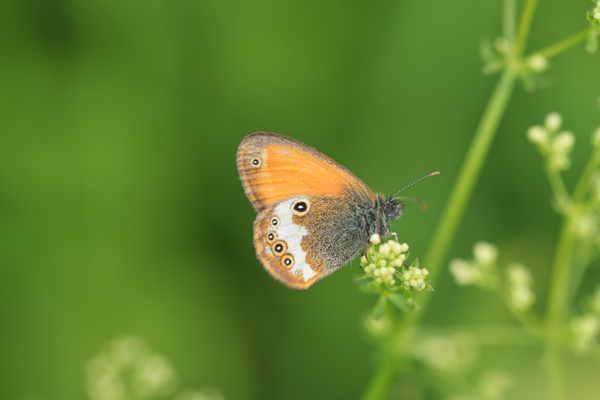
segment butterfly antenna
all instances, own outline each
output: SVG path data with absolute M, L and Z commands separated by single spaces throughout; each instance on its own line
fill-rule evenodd
M 440 173 L 441 172 L 437 171 L 426 175 L 418 179 L 407 185 L 398 191 L 393 197 L 394 199 L 398 198 L 396 196 L 403 191 L 414 184 L 424 179 L 434 175 L 439 175 Z

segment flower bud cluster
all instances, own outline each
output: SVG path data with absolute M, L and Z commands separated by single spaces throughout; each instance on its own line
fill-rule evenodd
M 498 253 L 497 246 L 481 241 L 473 246 L 474 260 L 453 259 L 450 263 L 450 271 L 458 285 L 464 286 L 469 285 L 476 285 L 486 287 L 490 285 L 490 279 L 495 279 L 496 271 L 496 264 Z
M 531 288 L 533 280 L 529 271 L 526 267 L 518 263 L 512 263 L 507 268 L 508 298 L 509 305 L 518 311 L 525 311 L 531 307 L 535 300 L 535 296 Z
M 580 351 L 586 351 L 596 344 L 600 333 L 600 286 L 598 286 L 595 292 L 592 296 L 587 307 L 587 312 L 571 320 L 570 326 L 572 338 L 572 343 L 575 348 Z
M 546 116 L 544 125 L 537 125 L 529 128 L 527 132 L 528 139 L 535 144 L 540 152 L 545 156 L 550 168 L 554 171 L 562 171 L 566 170 L 570 167 L 571 163 L 569 156 L 575 144 L 575 137 L 573 133 L 569 131 L 565 131 L 559 132 L 562 122 L 562 116 L 554 111 Z
M 414 287 L 418 292 L 431 288 L 427 283 L 427 277 L 429 273 L 425 268 L 421 269 L 416 262 L 409 266 L 404 263 L 408 257 L 409 246 L 405 243 L 400 243 L 390 240 L 377 246 L 376 245 L 378 237 L 372 237 L 371 242 L 376 244 L 367 249 L 368 260 L 366 256 L 361 257 L 361 265 L 364 269 L 366 276 L 373 279 L 372 283 L 376 288 L 383 284 L 390 290 L 396 290 L 400 289 L 409 290 Z
M 573 344 L 576 349 L 582 352 L 591 348 L 596 342 L 596 337 L 600 331 L 600 318 L 594 314 L 588 313 L 572 319 L 570 326 L 573 339 Z
M 178 384 L 178 379 L 174 369 L 166 358 L 149 350 L 143 341 L 136 337 L 131 336 L 113 340 L 102 352 L 87 363 L 86 368 L 87 382 L 86 389 L 91 400 L 119 400 L 128 398 L 135 399 L 148 399 L 167 396 L 174 392 Z
M 498 251 L 497 247 L 489 243 L 479 241 L 473 247 L 474 258 L 472 260 L 454 259 L 450 262 L 449 269 L 457 284 L 462 286 L 471 285 L 475 285 L 486 288 L 499 290 L 504 289 L 509 306 L 516 311 L 525 311 L 531 307 L 535 300 L 535 296 L 531 288 L 533 280 L 529 271 L 526 267 L 518 263 L 512 263 L 507 267 L 504 286 L 501 285 L 500 274 L 497 267 Z
M 367 276 L 379 284 L 383 283 L 387 286 L 394 286 L 396 282 L 394 278 L 397 272 L 396 268 L 402 266 L 408 255 L 407 253 L 409 248 L 406 243 L 400 244 L 391 240 L 378 246 L 372 246 L 367 249 L 368 259 L 364 256 L 361 257 L 361 264 Z M 377 243 L 376 237 L 370 241 Z

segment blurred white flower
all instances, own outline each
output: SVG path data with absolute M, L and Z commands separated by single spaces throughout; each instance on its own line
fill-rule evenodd
M 544 122 L 545 126 L 550 132 L 555 132 L 559 130 L 562 124 L 562 115 L 557 112 L 550 112 L 546 117 Z
M 173 368 L 166 358 L 149 351 L 143 341 L 137 337 L 129 336 L 114 340 L 105 347 L 102 352 L 90 360 L 86 366 L 86 387 L 88 395 L 91 400 L 120 400 L 151 399 L 172 394 L 177 387 L 178 379 Z
M 465 333 L 457 333 L 450 335 L 436 335 L 420 337 L 412 350 L 415 357 L 426 365 L 439 372 L 450 374 L 460 373 L 465 369 L 471 365 L 478 355 L 478 344 L 476 338 L 469 334 Z
M 548 61 L 546 57 L 541 54 L 537 53 L 529 57 L 526 62 L 528 67 L 534 72 L 539 73 L 544 72 L 548 67 Z
M 580 351 L 588 350 L 595 342 L 596 337 L 600 331 L 600 318 L 591 314 L 585 314 L 572 320 L 570 325 L 573 338 L 573 344 L 576 349 Z
M 457 259 L 451 260 L 449 268 L 451 273 L 454 278 L 455 282 L 459 285 L 464 286 L 481 282 L 482 278 L 482 271 L 473 264 L 466 261 L 462 259 Z
M 473 252 L 475 259 L 475 261 L 483 265 L 490 265 L 496 262 L 498 254 L 498 250 L 496 246 L 487 242 L 479 241 L 474 244 L 473 248 Z

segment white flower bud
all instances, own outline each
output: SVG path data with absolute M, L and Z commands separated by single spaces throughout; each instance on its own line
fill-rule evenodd
M 476 268 L 472 265 L 461 259 L 453 259 L 450 263 L 450 270 L 457 284 L 462 286 L 472 284 L 477 282 L 480 278 L 481 272 Z
M 531 275 L 529 271 L 526 267 L 521 264 L 517 263 L 511 263 L 507 268 L 508 279 L 512 285 L 523 285 L 527 286 L 531 285 L 532 281 Z
M 575 141 L 575 137 L 573 133 L 566 131 L 568 132 L 563 132 L 558 135 L 553 139 L 552 144 L 554 151 L 561 153 L 569 153 L 572 149 L 574 145 Z
M 480 241 L 475 243 L 473 247 L 473 251 L 474 255 L 476 261 L 482 264 L 487 265 L 495 263 L 497 259 L 498 251 L 496 246 L 486 242 Z
M 403 243 L 401 246 L 401 250 L 404 254 L 405 253 L 409 250 L 409 247 L 407 243 Z
M 529 128 L 527 132 L 527 138 L 532 142 L 536 144 L 542 144 L 548 141 L 548 135 L 547 131 L 541 126 L 537 125 Z
M 370 238 L 370 243 L 373 244 L 377 244 L 381 243 L 381 238 L 379 234 L 372 234 Z
M 391 249 L 390 245 L 389 245 L 386 243 L 382 244 L 381 244 L 379 248 L 379 253 L 385 257 L 388 257 L 390 253 Z
M 542 55 L 538 53 L 537 53 L 529 57 L 529 58 L 526 62 L 528 66 L 533 72 L 540 73 L 545 71 L 548 67 L 548 62 L 547 58 Z
M 561 128 L 562 122 L 562 117 L 559 113 L 555 112 L 550 112 L 546 117 L 544 122 L 546 127 L 550 132 L 554 132 Z

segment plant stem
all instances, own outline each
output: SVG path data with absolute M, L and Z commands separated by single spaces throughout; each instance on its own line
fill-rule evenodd
M 596 172 L 600 166 L 600 149 L 595 148 L 577 185 L 574 191 L 573 200 L 575 202 L 581 202 L 584 198 L 587 191 L 590 187 L 594 178 Z
M 588 189 L 600 164 L 600 151 L 595 150 L 592 154 L 584 171 L 575 189 L 572 201 L 567 208 L 560 234 L 550 286 L 547 314 L 547 335 L 549 339 L 548 348 L 548 374 L 549 392 L 553 399 L 561 399 L 566 398 L 566 391 L 564 379 L 562 360 L 558 350 L 566 310 L 570 304 L 569 289 L 573 251 L 575 239 L 574 226 L 580 214 L 581 204 Z
M 516 28 L 516 0 L 504 0 L 504 10 L 503 25 L 504 37 L 510 45 L 510 51 L 513 52 L 515 44 Z
M 364 400 L 379 400 L 386 399 L 396 371 L 396 360 L 392 357 L 387 357 L 378 367 L 377 371 L 372 377 L 361 399 Z
M 528 0 L 524 7 L 522 12 L 517 35 L 517 39 L 515 53 L 514 53 L 516 58 L 520 58 L 524 52 L 530 29 L 533 17 L 537 4 L 537 0 Z
M 449 247 L 462 217 L 488 154 L 490 147 L 515 85 L 516 77 L 512 71 L 506 70 L 499 80 L 485 109 L 452 191 L 425 257 L 427 269 L 430 271 L 429 280 L 433 287 L 440 275 L 439 270 L 443 262 L 446 258 Z M 429 298 L 432 296 L 425 296 L 423 300 Z
M 535 52 L 535 53 L 540 54 L 546 58 L 550 58 L 564 51 L 582 41 L 586 39 L 589 35 L 595 28 L 590 27 L 573 35 L 560 41 Z

